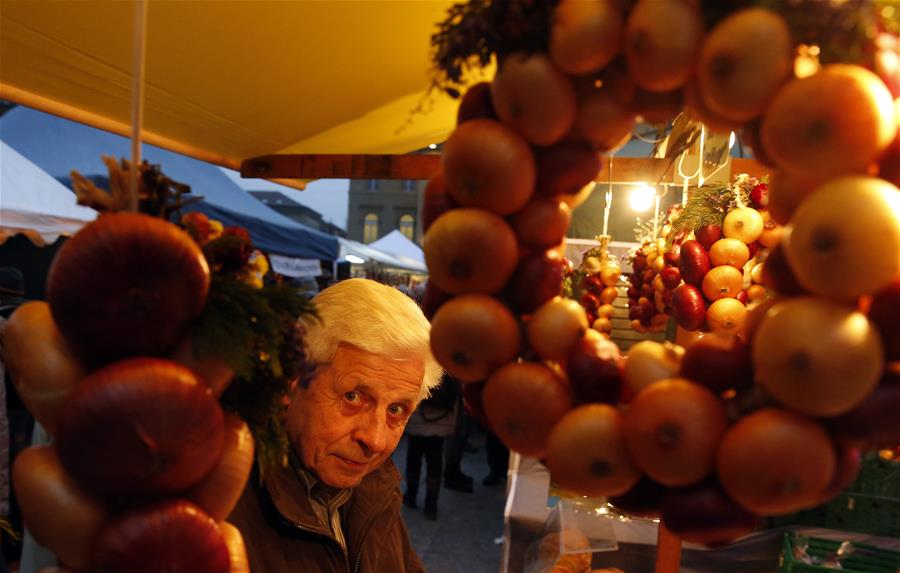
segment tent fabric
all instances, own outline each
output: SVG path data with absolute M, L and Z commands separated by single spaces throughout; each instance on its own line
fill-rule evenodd
M 144 160 L 161 165 L 164 173 L 173 179 L 190 185 L 194 194 L 204 197 L 203 201 L 188 206 L 184 211 L 200 211 L 228 226 L 240 226 L 248 229 L 256 246 L 264 251 L 293 257 L 335 260 L 338 255 L 337 238 L 296 222 L 270 209 L 236 185 L 216 166 L 145 144 L 143 150 Z M 73 169 L 86 176 L 104 177 L 107 172 L 100 155 L 130 156 L 130 144 L 126 138 L 26 108 L 18 107 L 0 117 L 0 133 L 4 141 L 53 177 L 66 181 Z
M 0 141 L 0 239 L 23 232 L 38 245 L 52 244 L 62 235 L 72 235 L 98 215 L 95 210 L 77 205 L 76 198 L 73 192 L 4 142 Z
M 360 258 L 367 262 L 373 262 L 382 264 L 388 267 L 418 272 L 421 273 L 427 273 L 427 269 L 424 263 L 403 257 L 389 254 L 365 244 L 343 238 L 339 238 L 340 248 L 340 259 L 344 261 L 347 255 L 352 255 Z
M 386 235 L 370 243 L 369 246 L 385 252 L 389 254 L 413 260 L 418 262 L 424 264 L 424 254 L 422 248 L 402 234 L 399 230 L 395 229 Z
M 457 102 L 437 90 L 430 91 L 430 38 L 455 0 L 390 0 L 214 2 L 176 2 L 148 0 L 144 127 L 148 142 L 181 151 L 193 149 L 221 165 L 237 168 L 241 159 L 273 153 L 406 153 L 445 139 L 454 126 Z M 104 122 L 126 128 L 130 121 L 133 3 L 97 0 L 59 1 L 4 0 L 0 18 L 0 50 L 4 55 L 0 75 L 0 97 L 48 110 L 97 125 Z M 489 72 L 471 77 L 472 82 L 491 76 Z

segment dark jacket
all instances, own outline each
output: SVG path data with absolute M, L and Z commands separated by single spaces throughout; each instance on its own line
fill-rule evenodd
M 280 468 L 267 472 L 265 487 L 259 487 L 258 475 L 254 472 L 240 500 L 228 520 L 243 534 L 252 573 L 316 573 L 320 572 L 351 573 L 417 573 L 425 571 L 410 544 L 405 526 L 400 515 L 401 496 L 398 487 L 401 476 L 389 458 L 382 466 L 364 478 L 341 509 L 342 528 L 347 545 L 347 556 L 326 525 L 321 524 L 315 515 L 310 501 L 293 468 Z

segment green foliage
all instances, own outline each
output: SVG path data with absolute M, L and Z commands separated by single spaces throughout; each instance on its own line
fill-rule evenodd
M 296 322 L 301 317 L 317 316 L 313 303 L 289 286 L 278 284 L 258 289 L 231 277 L 214 276 L 207 303 L 193 332 L 194 353 L 198 358 L 213 357 L 223 360 L 235 371 L 235 378 L 221 398 L 223 408 L 238 415 L 247 422 L 256 440 L 261 467 L 267 467 L 273 463 L 280 463 L 287 451 L 287 439 L 284 429 L 284 404 L 290 392 L 292 382 L 307 371 L 302 344 L 302 334 Z

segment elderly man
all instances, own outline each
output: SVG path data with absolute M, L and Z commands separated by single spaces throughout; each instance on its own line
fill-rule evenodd
M 364 279 L 348 279 L 326 289 L 314 298 L 322 322 L 305 324 L 308 359 L 318 366 L 311 382 L 298 386 L 287 409 L 287 428 L 291 449 L 288 467 L 267 469 L 261 488 L 255 475 L 229 519 L 242 531 L 253 573 L 324 572 L 394 573 L 424 571 L 410 543 L 400 515 L 400 476 L 390 458 L 403 433 L 407 420 L 418 404 L 440 380 L 442 370 L 430 353 L 428 321 L 413 301 L 395 289 Z

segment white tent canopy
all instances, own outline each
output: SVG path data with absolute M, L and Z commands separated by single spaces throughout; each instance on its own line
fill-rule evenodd
M 37 245 L 54 243 L 60 235 L 72 235 L 98 215 L 95 210 L 77 205 L 75 193 L 5 143 L 0 142 L 0 242 L 15 234 L 24 233 Z
M 382 264 L 388 267 L 393 268 L 413 271 L 422 273 L 426 273 L 427 269 L 424 262 L 419 262 L 405 257 L 392 255 L 365 244 L 343 238 L 339 238 L 339 245 L 340 249 L 339 254 L 341 260 L 348 260 L 346 256 L 350 255 L 351 259 L 349 262 L 357 262 L 361 259 L 363 263 L 373 262 Z
M 408 259 L 424 264 L 424 254 L 421 248 L 398 230 L 395 229 L 383 237 L 369 244 L 369 246 L 385 252 L 389 254 Z

